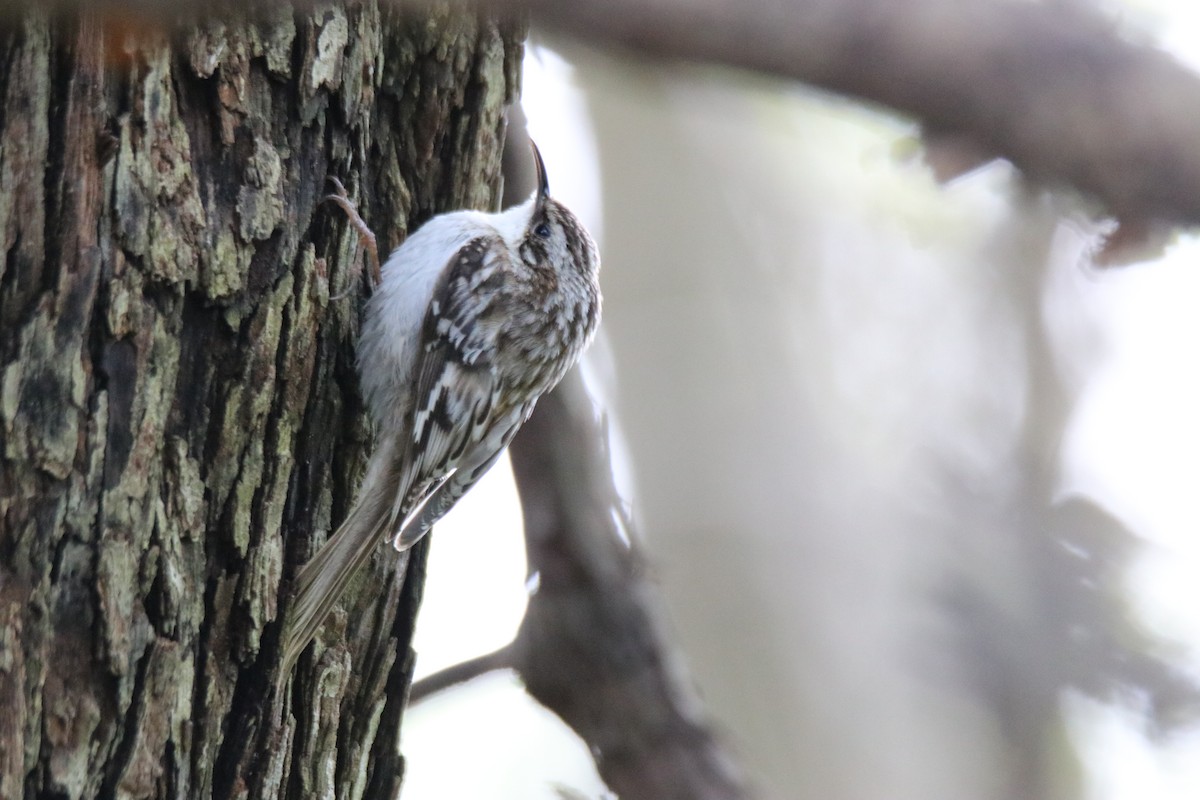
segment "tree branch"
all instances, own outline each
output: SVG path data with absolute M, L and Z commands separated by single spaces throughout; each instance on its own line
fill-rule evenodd
M 636 546 L 628 544 L 630 534 L 613 484 L 602 422 L 596 419 L 577 373 L 572 373 L 551 395 L 544 397 L 509 449 L 525 515 L 527 554 L 530 572 L 539 578 L 512 650 L 514 664 L 531 695 L 572 727 L 592 749 L 602 779 L 622 799 L 730 800 L 750 796 L 732 760 L 708 728 L 690 682 L 663 634 L 657 599 Z
M 469 681 L 492 671 L 513 667 L 513 659 L 510 644 L 489 653 L 475 657 L 435 672 L 412 684 L 409 696 L 409 704 L 415 704 L 437 693 Z
M 576 374 L 571 376 L 552 394 L 544 399 L 509 449 L 526 519 L 526 540 L 530 574 L 538 574 L 538 590 L 533 593 L 516 639 L 509 645 L 434 673 L 411 686 L 410 704 L 498 669 L 514 668 L 533 697 L 564 720 L 590 746 L 602 779 L 623 799 L 738 800 L 749 796 L 733 763 L 700 716 L 700 706 L 682 666 L 668 648 L 657 617 L 658 603 L 637 550 L 625 544 L 629 532 L 612 482 L 603 427 L 596 419 Z
M 1176 223 L 1200 223 L 1200 95 L 1200 77 L 1160 51 L 1122 38 L 1111 23 L 1080 3 L 1019 3 L 1000 0 L 663 0 L 491 0 L 499 5 L 528 8 L 536 22 L 596 45 L 618 46 L 649 56 L 718 63 L 793 79 L 888 106 L 919 119 L 934 131 L 966 135 L 985 150 L 1010 159 L 1028 175 L 1054 185 L 1068 184 L 1101 200 L 1112 214 L 1126 220 L 1155 219 Z

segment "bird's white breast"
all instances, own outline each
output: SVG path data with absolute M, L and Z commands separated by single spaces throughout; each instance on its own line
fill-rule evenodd
M 392 253 L 382 267 L 381 283 L 367 304 L 358 350 L 360 383 L 374 422 L 379 430 L 397 429 L 412 403 L 413 368 L 419 358 L 422 327 L 441 276 L 464 245 L 480 236 L 498 236 L 507 241 L 523 230 L 529 214 L 526 204 L 498 214 L 466 210 L 443 214 L 429 220 Z

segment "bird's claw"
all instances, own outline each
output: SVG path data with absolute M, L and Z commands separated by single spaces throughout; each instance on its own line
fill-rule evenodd
M 381 267 L 378 255 L 376 236 L 359 214 L 357 207 L 340 180 L 332 175 L 327 179 L 334 185 L 336 192 L 325 196 L 325 200 L 337 204 L 347 216 L 349 222 L 357 231 L 359 238 L 360 244 L 367 252 L 371 269 L 370 279 L 372 289 L 376 288 L 381 280 Z M 361 267 L 355 273 L 361 275 Z

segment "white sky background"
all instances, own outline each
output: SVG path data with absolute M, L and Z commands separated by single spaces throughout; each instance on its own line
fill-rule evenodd
M 1107 339 L 1104 358 L 1093 371 L 1066 440 L 1066 489 L 1096 497 L 1151 544 L 1129 577 L 1130 595 L 1145 625 L 1163 638 L 1186 643 L 1200 675 L 1200 362 L 1195 355 L 1200 339 L 1200 237 L 1188 235 L 1169 247 L 1161 261 L 1085 274 L 1076 298 L 1094 312 Z M 414 707 L 408 712 L 402 745 L 408 764 L 403 800 L 470 797 L 485 800 L 560 798 L 555 786 L 566 786 L 591 799 L 604 796 L 585 747 L 553 716 L 528 699 L 513 675 L 497 674 Z M 506 459 L 438 526 L 416 639 L 418 677 L 504 645 L 513 637 L 525 606 L 525 571 L 519 509 Z M 1073 696 L 1064 701 L 1074 740 L 1088 762 L 1090 800 L 1193 800 L 1200 797 L 1200 733 L 1155 747 L 1144 740 L 1132 713 Z M 580 215 L 602 245 L 599 172 L 583 102 L 571 85 L 570 67 L 551 53 L 531 47 L 525 65 L 524 102 L 531 131 L 546 160 L 553 192 Z M 1182 59 L 1200 70 L 1200 4 L 1185 0 L 1112 0 L 1109 7 L 1124 8 L 1129 26 L 1147 32 Z
M 1200 295 L 1200 240 L 1190 234 L 1156 262 L 1091 274 L 1091 285 L 1083 297 L 1107 330 L 1109 353 L 1090 380 L 1068 433 L 1065 456 L 1067 488 L 1098 498 L 1149 543 L 1129 577 L 1130 597 L 1143 625 L 1166 640 L 1186 643 L 1195 673 L 1200 674 L 1200 403 L 1200 363 L 1196 358 L 1200 321 L 1195 304 Z M 1064 706 L 1072 723 L 1075 742 L 1085 755 L 1090 772 L 1090 797 L 1094 800 L 1193 800 L 1200 797 L 1200 733 L 1155 748 L 1139 734 L 1139 721 L 1133 713 L 1074 696 Z
M 1129 577 L 1130 596 L 1144 624 L 1162 638 L 1186 644 L 1195 673 L 1200 674 L 1200 360 L 1196 359 L 1200 336 L 1200 236 L 1184 235 L 1158 261 L 1101 273 L 1084 296 L 1103 322 L 1108 338 L 1108 357 L 1094 373 L 1069 431 L 1065 456 L 1068 480 L 1083 492 L 1098 497 L 1150 544 Z M 1200 732 L 1154 747 L 1138 732 L 1139 720 L 1130 712 L 1072 696 L 1064 705 L 1074 724 L 1075 742 L 1087 756 L 1092 800 L 1192 800 L 1200 796 Z M 1111 6 L 1128 8 L 1127 23 L 1151 32 L 1155 41 L 1195 69 L 1200 69 L 1200 5 L 1189 0 L 1125 0 Z

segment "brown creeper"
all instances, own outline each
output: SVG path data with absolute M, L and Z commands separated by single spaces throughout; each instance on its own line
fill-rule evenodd
M 465 210 L 433 217 L 394 251 L 382 268 L 381 282 L 367 305 L 358 350 L 358 372 L 377 438 L 364 481 L 344 522 L 298 574 L 295 604 L 284 639 L 283 673 L 285 677 L 351 580 L 385 537 L 400 551 L 416 543 L 492 466 L 532 411 L 539 396 L 553 388 L 578 358 L 598 327 L 601 300 L 598 282 L 599 254 L 588 232 L 569 210 L 551 198 L 542 157 L 534 146 L 538 185 L 532 197 L 522 205 L 494 214 Z M 353 208 L 343 196 L 341 203 L 353 215 Z

